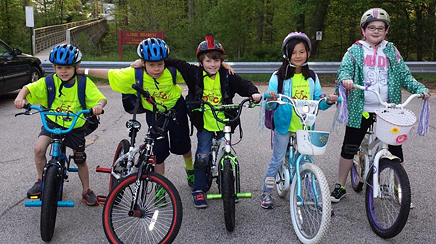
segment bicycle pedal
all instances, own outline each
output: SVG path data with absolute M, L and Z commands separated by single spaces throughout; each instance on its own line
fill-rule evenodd
M 236 196 L 238 198 L 252 198 L 252 193 L 250 192 L 240 192 L 242 193 L 237 193 Z
M 67 170 L 70 172 L 78 172 L 78 168 L 76 167 L 71 167 Z
M 222 194 L 207 194 L 207 200 L 222 199 Z

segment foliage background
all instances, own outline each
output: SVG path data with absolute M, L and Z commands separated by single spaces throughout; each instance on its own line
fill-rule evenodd
M 216 39 L 224 45 L 228 60 L 235 61 L 281 61 L 280 47 L 283 39 L 290 31 L 301 31 L 306 33 L 311 37 L 313 44 L 312 61 L 340 61 L 343 54 L 349 46 L 361 37 L 359 23 L 362 13 L 372 7 L 383 7 L 390 15 L 392 24 L 387 38 L 396 44 L 406 61 L 436 61 L 436 22 L 435 18 L 436 0 L 387 0 L 383 1 L 365 0 L 354 1 L 336 0 L 159 0 L 107 0 L 117 6 L 114 12 L 115 20 L 110 22 L 110 30 L 93 52 L 84 56 L 92 59 L 117 60 L 117 42 L 116 33 L 117 29 L 141 31 L 165 31 L 165 39 L 171 48 L 171 56 L 194 61 L 197 44 L 203 40 L 206 33 L 213 33 Z M 19 48 L 26 52 L 30 52 L 29 28 L 25 27 L 25 18 L 24 5 L 35 5 L 35 28 L 74 21 L 97 15 L 95 0 L 0 0 L 0 38 L 15 48 Z M 135 59 L 135 46 L 124 47 L 125 60 Z M 323 31 L 322 41 L 315 41 L 315 31 Z

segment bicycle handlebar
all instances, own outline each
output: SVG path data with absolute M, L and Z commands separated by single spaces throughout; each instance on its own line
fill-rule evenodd
M 157 107 L 157 105 L 159 105 L 163 107 L 164 109 L 164 111 L 166 111 L 168 110 L 166 106 L 162 104 L 158 104 L 154 99 L 148 91 L 146 91 L 141 87 L 136 84 L 133 84 L 132 87 L 134 89 L 139 93 L 144 96 L 145 100 L 153 105 L 153 107 Z
M 212 112 L 212 114 L 217 121 L 224 124 L 232 123 L 233 122 L 240 118 L 241 113 L 245 103 L 249 102 L 250 103 L 244 107 L 247 107 L 252 108 L 256 106 L 257 106 L 253 101 L 252 97 L 250 97 L 245 99 L 238 104 L 227 104 L 221 105 L 216 107 L 207 101 L 201 100 L 203 101 L 187 101 L 186 104 L 189 105 L 200 105 L 199 109 L 203 111 L 205 110 L 204 105 L 210 106 L 209 107 Z M 237 109 L 237 114 L 234 118 L 230 119 L 226 118 L 223 120 L 218 117 L 217 112 L 229 110 L 235 110 L 233 109 Z
M 353 87 L 353 89 L 358 89 L 366 91 L 370 91 L 374 93 L 376 96 L 380 104 L 386 107 L 391 108 L 403 108 L 410 103 L 412 99 L 417 98 L 422 98 L 425 96 L 422 94 L 413 94 L 408 97 L 405 102 L 401 104 L 389 103 L 386 102 L 382 100 L 380 93 L 378 91 L 371 87 L 367 87 L 359 85 L 354 84 Z
M 23 108 L 27 110 L 26 111 L 22 113 L 15 114 L 15 116 L 22 115 L 29 115 L 34 114 L 30 112 L 32 109 L 37 110 L 40 114 L 41 119 L 44 127 L 48 132 L 58 135 L 62 134 L 66 134 L 72 131 L 77 121 L 81 114 L 87 114 L 92 115 L 92 110 L 81 110 L 77 113 L 67 112 L 68 113 L 62 112 L 57 112 L 50 109 L 44 109 L 40 107 L 29 104 L 26 104 Z M 46 121 L 46 117 L 44 117 L 48 115 L 58 116 L 65 117 L 73 117 L 73 120 L 69 128 L 62 129 L 60 128 L 56 128 L 52 129 L 48 127 L 48 125 Z

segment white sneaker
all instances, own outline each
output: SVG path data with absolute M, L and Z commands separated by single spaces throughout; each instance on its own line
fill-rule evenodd
M 410 209 L 414 209 L 415 207 L 416 206 L 412 203 L 414 202 L 410 202 Z

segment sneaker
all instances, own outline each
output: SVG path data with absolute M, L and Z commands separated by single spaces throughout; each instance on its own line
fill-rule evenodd
M 188 185 L 191 189 L 193 186 L 195 177 L 194 179 L 194 170 L 187 170 L 185 169 L 187 175 L 187 179 Z
M 88 188 L 85 193 L 82 194 L 82 197 L 81 202 L 83 202 L 89 206 L 94 206 L 98 205 L 97 201 L 97 197 L 96 196 L 92 190 Z
M 163 186 L 157 185 L 155 189 L 156 193 L 154 199 L 155 201 L 155 205 L 159 207 L 163 207 L 167 205 L 166 197 L 166 190 L 161 187 Z
M 198 190 L 192 193 L 194 200 L 194 206 L 197 208 L 206 208 L 208 206 L 207 203 L 205 196 L 205 193 L 202 192 L 204 191 Z
M 331 194 L 331 198 L 330 196 L 331 202 L 336 203 L 340 201 L 346 194 L 346 192 L 345 187 L 344 187 L 339 184 L 335 184 L 335 187 Z
M 414 209 L 415 207 L 416 206 L 412 203 L 414 202 L 410 202 L 410 209 Z
M 272 209 L 274 205 L 273 199 L 271 194 L 266 192 L 263 192 L 261 196 L 262 200 L 261 205 L 262 208 L 267 209 Z
M 41 194 L 41 184 L 42 182 L 39 178 L 29 190 L 28 190 L 27 194 L 27 198 L 36 197 L 34 196 L 39 197 Z

